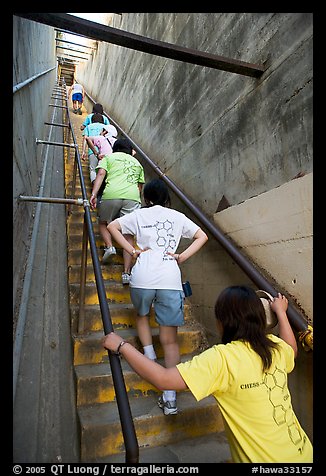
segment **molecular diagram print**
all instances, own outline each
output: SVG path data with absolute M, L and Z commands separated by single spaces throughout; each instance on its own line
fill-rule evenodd
M 288 428 L 288 433 L 290 438 L 294 445 L 302 444 L 302 437 L 294 419 L 293 409 L 290 403 L 290 396 L 286 389 L 286 374 L 281 370 L 277 368 L 272 373 L 266 372 L 262 383 L 266 386 L 268 393 L 270 402 L 273 407 L 273 416 L 274 420 L 278 426 L 286 424 Z M 283 401 L 280 405 L 280 394 Z
M 173 223 L 168 220 L 163 221 L 165 222 L 156 222 L 154 226 L 156 229 L 157 235 L 157 239 L 156 241 L 158 246 L 164 248 L 164 253 L 175 250 L 176 245 L 176 241 L 174 237 L 173 230 Z

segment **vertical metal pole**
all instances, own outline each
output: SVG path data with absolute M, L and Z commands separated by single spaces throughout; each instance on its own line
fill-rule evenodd
M 81 266 L 80 279 L 79 304 L 78 333 L 83 333 L 85 326 L 85 294 L 86 284 L 87 262 L 88 239 L 88 235 L 87 224 L 85 218 L 85 212 L 84 215 L 83 229 L 82 248 Z
M 74 163 L 73 170 L 73 172 L 71 194 L 71 196 L 75 196 L 76 183 L 77 171 L 77 151 L 75 147 Z M 68 209 L 68 215 L 72 214 L 71 213 L 71 206 L 69 206 Z

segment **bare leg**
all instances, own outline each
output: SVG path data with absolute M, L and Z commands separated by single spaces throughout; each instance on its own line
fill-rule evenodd
M 99 225 L 99 230 L 104 242 L 105 242 L 105 245 L 107 248 L 112 246 L 112 238 L 110 233 L 107 228 L 107 223 L 105 222 L 100 222 Z
M 169 368 L 173 367 L 180 362 L 180 354 L 178 341 L 177 336 L 177 332 L 178 328 L 174 326 L 160 326 L 159 332 L 160 340 L 164 353 L 165 368 Z
M 164 354 L 165 367 L 168 368 L 174 367 L 176 364 L 180 363 L 180 354 L 178 342 L 177 337 L 177 332 L 178 328 L 170 326 L 160 326 L 160 342 L 163 348 Z M 164 409 L 164 414 L 173 414 L 177 412 L 176 403 L 176 391 L 167 389 L 163 391 L 162 400 L 159 400 L 159 406 Z M 167 406 L 162 402 L 172 402 L 172 408 Z
M 137 316 L 136 321 L 136 326 L 138 334 L 139 339 L 143 347 L 148 345 L 152 345 L 152 334 L 151 329 L 149 324 L 149 320 L 148 316 Z

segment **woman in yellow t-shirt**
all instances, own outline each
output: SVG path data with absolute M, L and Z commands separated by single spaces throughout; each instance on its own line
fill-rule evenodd
M 114 352 L 119 352 L 139 375 L 160 389 L 190 390 L 198 401 L 210 395 L 214 396 L 221 411 L 233 461 L 239 463 L 311 463 L 313 459 L 312 444 L 295 415 L 287 382 L 287 374 L 294 369 L 294 360 L 297 354 L 297 346 L 295 337 L 287 317 L 288 300 L 280 293 L 270 301 L 270 308 L 276 314 L 278 321 L 279 337 L 268 333 L 265 310 L 261 300 L 252 288 L 245 286 L 231 286 L 222 291 L 215 304 L 215 313 L 218 328 L 222 337 L 222 343 L 215 345 L 188 361 L 171 368 L 166 368 L 148 359 L 130 344 L 125 343 L 120 336 L 113 332 L 104 337 L 103 342 L 104 347 Z

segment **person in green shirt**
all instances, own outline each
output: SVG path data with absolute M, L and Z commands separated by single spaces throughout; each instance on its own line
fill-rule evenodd
M 112 148 L 113 153 L 103 157 L 96 168 L 97 172 L 97 176 L 93 183 L 93 187 L 90 202 L 92 209 L 98 208 L 99 226 L 101 235 L 105 243 L 105 249 L 102 261 L 103 264 L 107 263 L 111 255 L 116 254 L 116 250 L 112 243 L 112 238 L 107 228 L 108 224 L 115 219 L 131 212 L 141 207 L 141 193 L 143 185 L 145 182 L 143 165 L 133 156 L 133 151 L 132 146 L 126 138 L 120 138 L 115 141 Z M 132 256 L 123 249 L 124 267 L 124 271 L 122 274 L 122 284 L 129 284 L 132 261 Z M 101 198 L 97 204 L 97 195 L 104 180 L 105 186 Z M 132 235 L 123 235 L 133 247 L 134 239 Z

